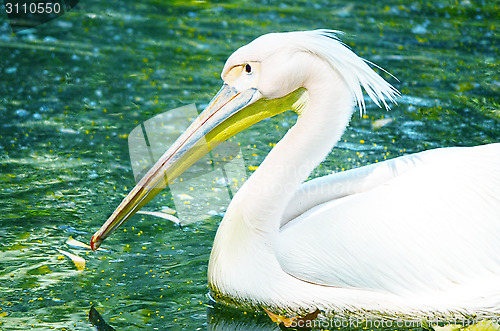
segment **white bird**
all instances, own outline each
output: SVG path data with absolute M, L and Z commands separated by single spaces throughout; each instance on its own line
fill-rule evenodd
M 500 143 L 467 148 L 442 148 L 409 155 L 305 182 L 312 171 L 327 155 L 342 136 L 356 105 L 364 112 L 363 88 L 377 105 L 394 102 L 399 93 L 339 40 L 335 30 L 310 31 L 266 34 L 239 49 L 229 57 L 222 71 L 223 86 L 208 106 L 129 194 L 90 241 L 95 250 L 107 236 L 199 158 L 222 141 L 256 122 L 287 110 L 299 113 L 297 122 L 279 142 L 233 198 L 217 232 L 209 263 L 208 282 L 212 295 L 217 301 L 244 308 L 264 309 L 277 313 L 302 315 L 319 310 L 327 314 L 346 315 L 351 314 L 425 316 L 483 315 L 500 313 Z

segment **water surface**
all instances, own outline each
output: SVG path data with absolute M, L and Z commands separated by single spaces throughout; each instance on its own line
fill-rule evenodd
M 219 75 L 225 60 L 235 49 L 268 32 L 330 28 L 345 31 L 344 41 L 357 53 L 389 71 L 397 80 L 382 74 L 404 94 L 390 112 L 369 105 L 366 115 L 355 114 L 338 147 L 310 177 L 332 173 L 427 149 L 450 146 L 469 146 L 500 141 L 498 3 L 488 1 L 437 1 L 431 2 L 387 1 L 382 4 L 366 1 L 282 1 L 276 6 L 272 2 L 140 1 L 106 2 L 80 1 L 77 7 L 62 17 L 36 28 L 12 34 L 4 14 L 0 15 L 0 184 L 0 328 L 8 330 L 50 329 L 93 330 L 86 316 L 93 304 L 111 326 L 118 330 L 157 329 L 277 329 L 264 315 L 223 309 L 208 309 L 206 271 L 212 241 L 223 210 L 214 207 L 213 216 L 180 228 L 171 222 L 154 217 L 137 215 L 104 243 L 109 252 L 90 253 L 64 244 L 71 237 L 86 243 L 135 183 L 128 152 L 127 135 L 138 125 L 167 110 L 194 103 L 201 109 L 221 85 Z M 286 113 L 260 123 L 233 138 L 240 146 L 248 177 L 295 120 L 295 115 Z M 148 206 L 148 210 L 175 208 L 168 190 Z M 87 267 L 81 272 L 56 247 L 85 257 Z M 171 123 L 174 131 L 181 123 Z

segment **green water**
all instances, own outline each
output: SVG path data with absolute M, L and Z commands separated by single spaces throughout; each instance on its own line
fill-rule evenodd
M 281 1 L 278 5 L 271 2 L 139 1 L 109 1 L 94 2 L 82 0 L 76 8 L 62 17 L 33 29 L 12 34 L 1 5 L 0 25 L 0 330 L 48 329 L 67 330 L 93 330 L 87 316 L 93 303 L 108 323 L 118 330 L 184 329 L 189 330 L 279 329 L 264 315 L 208 307 L 206 272 L 211 245 L 220 218 L 219 214 L 180 228 L 172 223 L 158 218 L 136 215 L 104 243 L 109 252 L 90 253 L 64 244 L 71 237 L 86 243 L 135 183 L 129 158 L 127 136 L 137 125 L 170 109 L 194 103 L 200 106 L 206 104 L 221 85 L 219 75 L 225 60 L 235 49 L 267 32 L 329 28 L 345 31 L 343 39 L 354 51 L 391 72 L 399 81 L 386 76 L 404 95 L 390 112 L 369 106 L 365 117 L 355 114 L 338 147 L 311 176 L 318 176 L 436 147 L 477 145 L 500 141 L 499 8 L 496 1 L 436 1 L 432 2 L 386 1 L 382 4 L 368 1 Z M 294 114 L 284 114 L 260 123 L 234 138 L 240 144 L 248 176 L 261 162 L 272 146 L 294 122 Z M 79 272 L 71 261 L 58 252 L 57 248 L 77 254 L 86 259 L 86 270 Z M 174 208 L 170 193 L 166 192 L 147 209 Z M 380 119 L 391 119 L 378 129 Z

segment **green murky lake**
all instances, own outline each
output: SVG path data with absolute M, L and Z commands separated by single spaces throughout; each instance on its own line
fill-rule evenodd
M 76 8 L 59 18 L 32 29 L 12 34 L 2 5 L 0 23 L 0 330 L 93 330 L 87 316 L 93 304 L 109 325 L 118 330 L 186 329 L 191 330 L 279 329 L 263 314 L 208 307 L 206 273 L 211 244 L 226 203 L 217 200 L 204 210 L 210 215 L 180 228 L 172 222 L 151 216 L 136 215 L 103 244 L 110 251 L 94 253 L 65 244 L 70 237 L 86 243 L 135 183 L 127 137 L 136 126 L 168 110 L 195 103 L 200 111 L 221 85 L 219 75 L 226 58 L 237 48 L 268 32 L 330 28 L 347 32 L 342 38 L 354 51 L 391 72 L 400 81 L 384 76 L 404 94 L 390 112 L 369 105 L 366 116 L 355 114 L 338 147 L 311 176 L 322 175 L 436 147 L 476 145 L 500 141 L 499 4 L 495 1 L 387 1 L 381 2 L 359 1 L 259 1 L 212 2 L 204 1 L 81 1 Z M 251 173 L 295 120 L 294 115 L 286 113 L 263 122 L 237 135 L 232 141 L 239 144 L 245 178 Z M 180 208 L 174 199 L 185 194 L 183 204 L 204 205 L 202 190 L 193 179 L 184 193 L 167 190 L 146 207 L 150 212 Z M 79 255 L 87 261 L 84 271 L 78 271 L 73 262 L 56 249 Z M 186 123 L 174 116 L 165 129 L 169 136 L 183 129 Z M 224 189 L 226 183 L 214 182 Z

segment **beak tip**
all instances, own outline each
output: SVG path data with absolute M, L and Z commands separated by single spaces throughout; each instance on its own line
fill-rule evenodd
M 91 239 L 90 246 L 93 251 L 96 251 L 100 246 L 102 242 L 101 238 L 98 237 L 97 234 L 94 234 Z

